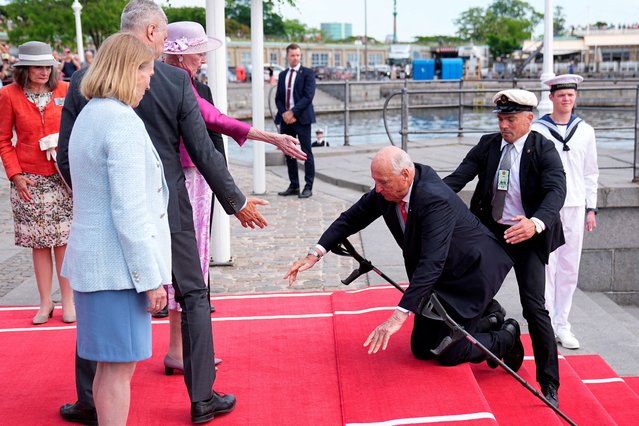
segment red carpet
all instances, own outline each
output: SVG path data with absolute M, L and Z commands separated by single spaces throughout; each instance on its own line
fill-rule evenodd
M 434 362 L 417 360 L 412 357 L 409 346 L 411 319 L 391 340 L 387 351 L 369 356 L 362 345 L 370 331 L 390 315 L 400 296 L 392 287 L 375 287 L 366 290 L 325 293 L 296 293 L 215 297 L 217 311 L 212 317 L 217 355 L 223 359 L 215 386 L 217 391 L 234 393 L 239 400 L 235 411 L 215 419 L 212 424 L 221 425 L 296 426 L 369 425 L 389 426 L 410 424 L 466 425 L 560 425 L 564 422 L 502 370 L 490 370 L 485 364 L 441 367 Z M 0 375 L 4 379 L 0 410 L 0 425 L 64 425 L 57 412 L 61 404 L 75 401 L 74 366 L 75 329 L 62 323 L 59 308 L 47 325 L 36 327 L 29 324 L 36 308 L 17 309 L 0 308 L 0 333 L 2 337 Z M 560 360 L 562 383 L 559 394 L 562 409 L 580 425 L 636 424 L 639 413 L 638 395 L 631 388 L 639 385 L 637 378 L 619 379 L 600 358 L 581 356 Z M 154 357 L 139 364 L 132 385 L 132 400 L 129 425 L 167 425 L 190 424 L 189 403 L 182 376 L 164 376 L 162 361 L 168 341 L 168 321 L 155 321 L 154 326 Z M 535 386 L 533 361 L 528 357 L 521 371 L 523 377 Z M 531 355 L 529 339 L 525 336 L 526 356 Z M 599 383 L 604 378 L 616 380 Z

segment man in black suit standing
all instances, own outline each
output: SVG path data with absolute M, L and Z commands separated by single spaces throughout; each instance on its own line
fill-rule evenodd
M 316 85 L 314 71 L 301 65 L 301 47 L 296 44 L 290 44 L 286 49 L 286 56 L 289 68 L 280 73 L 276 92 L 275 101 L 278 110 L 275 119 L 275 123 L 280 126 L 280 133 L 286 134 L 299 138 L 301 150 L 307 155 L 305 162 L 305 185 L 303 190 L 300 194 L 300 185 L 296 158 L 286 156 L 286 160 L 290 184 L 288 188 L 278 194 L 282 196 L 297 195 L 301 198 L 311 197 L 315 173 L 314 160 L 311 145 L 311 126 L 316 120 L 312 103 L 315 93 Z
M 471 149 L 458 168 L 444 180 L 456 193 L 478 175 L 478 182 L 471 201 L 470 210 L 497 236 L 513 259 L 524 317 L 528 322 L 537 370 L 536 377 L 547 400 L 558 407 L 559 379 L 558 354 L 549 314 L 545 307 L 545 265 L 551 252 L 564 243 L 563 233 L 559 213 L 566 195 L 566 180 L 561 160 L 553 144 L 540 134 L 530 130 L 534 116 L 532 110 L 538 104 L 534 93 L 518 89 L 509 89 L 497 93 L 493 98 L 499 123 L 500 132 L 483 136 L 477 145 Z
M 136 111 L 143 121 L 154 145 L 161 158 L 170 194 L 168 209 L 169 226 L 171 230 L 173 283 L 176 291 L 176 300 L 182 305 L 182 328 L 184 359 L 184 378 L 191 402 L 191 414 L 193 423 L 203 423 L 234 409 L 236 401 L 232 394 L 220 395 L 212 389 L 216 370 L 213 365 L 213 345 L 209 303 L 207 299 L 207 289 L 202 277 L 191 208 L 179 155 L 179 144 L 182 139 L 190 157 L 206 180 L 228 214 L 234 214 L 245 227 L 263 227 L 268 225 L 255 206 L 267 203 L 258 199 L 247 199 L 237 187 L 227 169 L 224 158 L 215 148 L 209 138 L 187 73 L 157 60 L 149 89 Z M 150 0 L 131 0 L 123 10 L 121 20 L 121 30 L 129 32 L 154 49 L 158 58 L 162 53 L 167 34 L 167 19 L 161 7 Z M 76 352 L 76 386 L 79 400 L 75 403 L 62 405 L 60 415 L 67 421 L 89 424 L 97 424 L 92 392 L 92 384 L 95 373 L 95 362 L 79 358 Z M 67 183 L 71 184 L 69 171 L 68 148 L 69 137 L 76 117 L 87 102 L 78 90 L 85 71 L 79 71 L 73 76 L 63 109 L 59 140 L 58 163 L 61 172 Z
M 426 318 L 422 313 L 432 292 L 436 292 L 451 316 L 480 342 L 516 371 L 520 368 L 524 355 L 518 322 L 509 318 L 495 330 L 484 332 L 477 330 L 482 315 L 498 290 L 513 263 L 493 234 L 471 213 L 460 198 L 442 182 L 433 169 L 427 166 L 413 163 L 405 152 L 396 147 L 391 146 L 381 149 L 372 160 L 371 171 L 376 186 L 331 224 L 305 258 L 294 263 L 284 278 L 292 285 L 300 272 L 310 268 L 325 254 L 350 235 L 360 231 L 382 215 L 398 245 L 402 248 L 409 285 L 391 317 L 372 331 L 365 342 L 370 354 L 387 347 L 390 337 L 397 332 L 412 312 L 416 314 L 411 339 L 411 350 L 418 359 L 429 359 L 433 357 L 431 350 L 437 348 L 451 332 L 444 322 Z M 486 355 L 466 339 L 452 341 L 436 359 L 443 365 L 454 365 L 465 362 L 479 363 L 486 359 Z

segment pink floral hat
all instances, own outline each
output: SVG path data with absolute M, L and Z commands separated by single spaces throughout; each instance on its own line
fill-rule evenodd
M 203 26 L 196 22 L 184 21 L 172 23 L 168 25 L 168 37 L 164 44 L 164 53 L 175 55 L 203 53 L 217 49 L 222 45 L 222 41 L 213 37 L 207 36 Z

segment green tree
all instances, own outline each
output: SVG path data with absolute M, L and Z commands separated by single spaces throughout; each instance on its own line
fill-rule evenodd
M 485 28 L 484 30 L 486 10 L 481 7 L 472 7 L 462 13 L 454 22 L 458 27 L 457 32 L 460 38 L 478 42 L 483 42 L 485 38 Z
M 530 38 L 534 27 L 543 19 L 543 15 L 537 11 L 525 1 L 519 0 L 496 0 L 485 9 L 478 7 L 471 8 L 462 13 L 455 23 L 458 27 L 457 33 L 460 37 L 477 42 L 487 43 L 493 56 L 505 56 L 520 48 L 523 41 Z
M 75 45 L 75 19 L 69 0 L 10 0 L 5 9 L 8 18 L 14 22 L 13 29 L 9 31 L 9 39 L 14 44 L 20 44 L 30 40 L 36 40 L 49 43 L 55 47 L 63 45 Z M 83 33 L 98 47 L 107 36 L 118 31 L 121 12 L 127 2 L 126 0 L 103 0 L 99 1 L 82 0 L 82 13 Z
M 286 36 L 283 19 L 278 14 L 273 11 L 274 7 L 274 3 L 271 1 L 265 1 L 263 4 L 263 20 L 264 34 L 267 36 L 275 36 L 284 37 Z M 226 6 L 225 13 L 227 19 L 235 21 L 240 24 L 250 28 L 251 8 L 251 0 L 226 0 Z
M 553 19 L 553 35 L 555 36 L 566 35 L 566 17 L 563 12 L 563 6 L 556 6 L 555 9 Z
M 284 33 L 289 41 L 303 41 L 305 36 L 311 33 L 311 29 L 296 19 L 291 20 L 283 20 Z
M 200 23 L 204 27 L 206 28 L 206 13 L 205 8 L 201 7 L 181 7 L 177 8 L 169 7 L 163 7 L 164 10 L 167 17 L 168 22 L 191 21 Z

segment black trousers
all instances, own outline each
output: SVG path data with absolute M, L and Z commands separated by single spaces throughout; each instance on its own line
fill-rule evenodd
M 414 325 L 411 337 L 411 349 L 414 356 L 419 359 L 431 359 L 435 357 L 430 351 L 438 346 L 445 337 L 451 335 L 451 329 L 442 321 L 435 320 L 416 314 L 414 320 Z M 503 330 L 487 332 L 481 332 L 477 331 L 481 316 L 470 319 L 461 317 L 454 309 L 440 298 L 440 301 L 450 316 L 479 342 L 500 358 L 504 356 L 514 340 L 512 335 L 508 332 Z M 457 365 L 465 362 L 480 363 L 487 359 L 486 355 L 479 349 L 464 338 L 452 344 L 441 354 L 436 359 L 441 364 L 447 366 Z
M 315 173 L 314 159 L 311 144 L 311 124 L 303 125 L 298 122 L 291 125 L 282 122 L 280 126 L 280 133 L 289 135 L 298 138 L 300 142 L 301 150 L 308 156 L 304 163 L 305 175 L 305 187 L 312 190 Z M 290 183 L 290 187 L 299 188 L 300 186 L 298 171 L 297 160 L 286 155 L 286 161 Z
M 173 284 L 175 289 L 176 299 L 182 308 L 182 338 L 183 344 L 184 378 L 191 402 L 205 401 L 212 396 L 212 388 L 216 375 L 213 360 L 214 355 L 210 311 L 207 289 L 201 273 L 201 268 L 194 231 L 183 231 L 171 233 L 173 278 Z M 76 387 L 79 404 L 84 407 L 94 407 L 92 388 L 97 362 L 79 358 L 76 350 Z
M 536 379 L 541 385 L 554 384 L 558 389 L 559 383 L 558 352 L 550 317 L 545 305 L 545 263 L 541 258 L 533 237 L 532 239 L 516 244 L 508 244 L 504 243 L 504 247 L 514 260 L 514 269 L 518 285 L 523 315 L 527 322 L 532 343 L 536 367 Z M 504 241 L 503 235 L 508 226 L 495 224 L 490 227 L 500 241 Z

